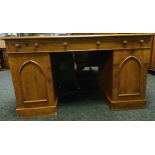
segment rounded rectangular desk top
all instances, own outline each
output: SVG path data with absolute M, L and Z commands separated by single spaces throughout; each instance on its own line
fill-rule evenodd
M 14 37 L 1 37 L 0 39 L 5 40 L 11 40 L 26 39 L 45 39 L 60 38 L 85 38 L 100 37 L 124 37 L 122 36 L 126 37 L 139 36 L 151 36 L 154 34 L 152 33 L 115 33 L 99 34 L 94 33 L 96 34 L 91 33 L 93 34 L 81 34 L 80 32 L 79 36 L 77 33 L 76 35 L 72 34 L 65 34 L 64 36 L 64 34 L 49 36 L 30 36 Z

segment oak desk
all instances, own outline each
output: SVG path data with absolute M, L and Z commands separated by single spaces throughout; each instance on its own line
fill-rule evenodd
M 18 37 L 13 37 L 3 38 L 6 42 L 7 52 L 9 56 L 9 60 L 16 97 L 17 105 L 17 115 L 21 117 L 48 114 L 57 114 L 57 105 L 58 99 L 55 91 L 53 74 L 51 62 L 50 55 L 51 52 L 77 52 L 90 51 L 88 52 L 97 51 L 97 52 L 104 51 L 109 51 L 110 55 L 102 67 L 101 67 L 98 79 L 98 83 L 107 99 L 111 109 L 127 109 L 146 108 L 146 101 L 145 94 L 148 66 L 152 42 L 152 34 L 99 34 L 97 35 L 78 35 L 62 36 Z

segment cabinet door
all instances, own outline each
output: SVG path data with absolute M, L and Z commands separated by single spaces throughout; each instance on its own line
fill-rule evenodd
M 17 102 L 17 108 L 32 108 L 48 106 L 56 106 L 56 97 L 55 95 L 53 81 L 51 64 L 50 60 L 50 56 L 48 53 L 42 54 L 37 54 L 13 54 L 9 56 L 10 67 L 11 69 L 13 81 L 15 89 L 15 91 Z

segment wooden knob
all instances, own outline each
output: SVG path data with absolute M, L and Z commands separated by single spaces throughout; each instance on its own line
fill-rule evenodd
M 123 42 L 125 48 L 128 42 L 127 41 L 127 40 L 124 40 Z
M 125 45 L 128 43 L 127 40 L 124 40 L 123 43 Z
M 18 48 L 22 45 L 19 44 L 14 45 Z
M 40 45 L 37 43 L 35 43 L 34 46 L 37 47 Z
M 95 43 L 99 46 L 101 43 L 102 42 L 98 41 Z
M 67 42 L 64 42 L 64 43 L 65 48 L 68 44 Z
M 144 44 L 144 40 L 140 40 L 141 45 L 143 42 Z

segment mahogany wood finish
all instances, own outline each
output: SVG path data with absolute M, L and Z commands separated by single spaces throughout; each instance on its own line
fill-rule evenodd
M 145 95 L 147 74 L 149 58 L 152 44 L 152 34 L 106 34 L 86 35 L 82 35 L 55 36 L 45 37 L 11 37 L 5 38 L 10 65 L 16 96 L 17 104 L 17 115 L 22 117 L 25 116 L 30 116 L 46 114 L 56 114 L 57 100 L 55 89 L 52 69 L 50 55 L 51 52 L 81 52 L 85 51 L 89 52 L 94 51 L 105 51 L 105 57 L 103 65 L 100 68 L 98 82 L 101 89 L 109 102 L 110 109 L 133 109 L 146 107 L 146 100 Z

